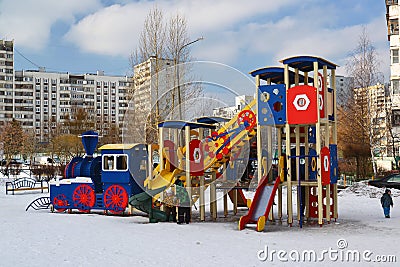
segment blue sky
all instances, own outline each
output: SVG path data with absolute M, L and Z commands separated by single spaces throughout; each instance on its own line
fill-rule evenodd
M 155 3 L 164 11 L 166 16 L 179 12 L 187 18 L 190 36 L 192 40 L 204 35 L 205 39 L 191 46 L 192 56 L 199 60 L 208 60 L 229 65 L 245 73 L 264 66 L 279 65 L 278 60 L 295 55 L 314 55 L 323 57 L 343 67 L 349 52 L 355 48 L 362 26 L 366 26 L 370 38 L 379 54 L 385 79 L 389 80 L 389 46 L 387 35 L 384 0 L 257 0 L 246 1 L 238 0 L 210 0 L 196 1 L 174 0 L 155 1 L 103 0 L 0 0 L 0 39 L 15 40 L 15 69 L 36 69 L 37 67 L 22 57 L 19 52 L 37 65 L 46 67 L 47 70 L 77 73 L 92 72 L 102 70 L 111 75 L 125 75 L 130 73 L 129 55 L 135 49 L 145 16 Z M 345 75 L 345 68 L 341 67 L 337 73 Z

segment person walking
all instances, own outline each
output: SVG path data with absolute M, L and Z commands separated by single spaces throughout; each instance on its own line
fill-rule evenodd
M 385 218 L 390 218 L 390 207 L 393 207 L 393 201 L 391 195 L 391 191 L 388 189 L 386 189 L 384 194 L 382 195 L 381 200 L 381 204 L 383 208 L 384 212 Z
M 191 219 L 190 208 L 190 200 L 189 195 L 181 180 L 177 179 L 175 183 L 176 185 L 176 195 L 178 202 L 178 220 L 177 224 L 183 224 L 184 222 L 188 225 Z

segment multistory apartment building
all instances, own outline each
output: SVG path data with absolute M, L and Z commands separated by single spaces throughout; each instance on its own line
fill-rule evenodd
M 166 92 L 174 89 L 174 84 L 176 84 L 177 75 L 176 73 L 177 69 L 173 67 L 173 60 L 156 58 L 154 55 L 147 60 L 134 66 L 134 74 L 133 78 L 134 86 L 134 101 L 135 109 L 144 111 L 152 109 L 156 101 L 162 99 Z
M 46 143 L 56 130 L 62 133 L 67 133 L 65 129 L 59 126 L 69 119 L 73 120 L 79 109 L 84 110 L 95 127 L 101 134 L 106 135 L 112 126 L 117 126 L 122 134 L 124 114 L 128 107 L 128 90 L 131 85 L 131 78 L 126 76 L 106 76 L 103 72 L 79 74 L 47 72 L 42 69 L 37 71 L 30 70 L 14 71 L 13 64 L 13 42 L 1 41 L 0 46 L 0 78 L 0 125 L 4 125 L 8 121 L 15 119 L 21 122 L 24 129 L 33 129 L 38 140 Z
M 4 121 L 12 120 L 13 116 L 13 102 L 14 66 L 14 45 L 13 41 L 8 41 L 0 40 L 0 126 L 4 124 Z
M 399 52 L 400 46 L 400 36 L 399 27 L 400 11 L 399 0 L 385 0 L 386 6 L 386 15 L 388 35 L 388 39 L 390 46 L 390 82 L 392 106 L 392 128 L 393 134 L 395 138 L 394 140 L 396 151 L 399 151 L 400 145 L 400 78 L 400 62 L 399 58 L 400 56 Z M 400 154 L 394 153 L 398 156 Z
M 352 89 L 352 87 L 354 83 L 354 78 L 340 75 L 336 75 L 335 77 L 336 89 L 339 92 L 345 92 Z M 330 78 L 328 81 L 328 86 L 330 86 Z
M 382 84 L 378 84 L 367 88 L 358 88 L 354 89 L 356 102 L 361 106 L 361 105 L 367 108 L 364 112 L 369 119 L 372 131 L 371 140 L 374 153 L 378 156 L 391 156 L 391 130 L 390 122 L 391 104 L 390 93 L 388 87 Z

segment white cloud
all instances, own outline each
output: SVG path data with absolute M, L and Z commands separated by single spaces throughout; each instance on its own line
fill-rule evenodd
M 142 5 L 139 4 L 122 6 L 117 4 L 103 9 L 86 17 L 71 27 L 71 29 L 65 36 L 65 40 L 72 42 L 84 51 L 98 54 L 117 55 L 127 56 L 132 51 L 140 32 L 145 16 L 149 10 L 150 6 L 146 4 Z
M 63 39 L 84 52 L 103 55 L 128 57 L 137 45 L 138 37 L 142 29 L 144 19 L 154 4 L 164 11 L 166 17 L 178 12 L 187 17 L 189 33 L 192 39 L 202 36 L 206 38 L 200 43 L 191 46 L 194 57 L 200 60 L 210 60 L 241 67 L 243 61 L 252 62 L 254 68 L 270 65 L 279 65 L 278 61 L 289 56 L 301 54 L 309 54 L 321 56 L 343 66 L 348 52 L 356 47 L 361 25 L 354 23 L 348 12 L 344 15 L 339 4 L 335 2 L 324 1 L 324 4 L 319 4 L 321 0 L 255 0 L 243 2 L 242 0 L 210 0 L 196 1 L 174 0 L 157 1 L 139 0 L 113 0 L 114 5 L 103 7 L 100 0 L 0 0 L 0 25 L 9 25 L 0 29 L 0 38 L 15 39 L 17 44 L 21 46 L 38 49 L 44 48 L 48 42 L 52 27 L 56 22 L 63 21 L 70 27 Z M 376 47 L 383 61 L 383 66 L 389 66 L 388 47 L 384 11 L 382 7 L 382 13 L 376 13 L 376 19 L 367 22 L 371 40 Z M 363 10 L 361 5 L 353 7 L 353 11 L 359 13 Z M 344 19 L 348 21 L 348 25 L 339 22 Z M 387 67 L 384 71 L 387 78 Z M 342 67 L 338 72 L 344 72 Z
M 324 14 L 327 16 L 315 16 L 318 14 L 323 14 L 323 10 L 315 9 L 306 13 L 300 12 L 290 17 L 286 16 L 274 21 L 266 19 L 258 22 L 251 22 L 240 27 L 235 31 L 223 31 L 218 33 L 218 37 L 210 45 L 195 47 L 200 55 L 210 60 L 214 57 L 214 60 L 220 59 L 223 63 L 239 65 L 241 60 L 234 55 L 240 55 L 243 61 L 244 55 L 257 64 L 254 68 L 270 65 L 280 65 L 278 61 L 291 56 L 300 55 L 313 55 L 323 57 L 339 65 L 338 73 L 345 74 L 345 70 L 344 66 L 348 55 L 352 50 L 356 48 L 358 40 L 364 25 L 358 24 L 340 27 L 331 27 L 334 23 L 330 14 Z M 378 14 L 376 18 L 365 25 L 368 31 L 368 36 L 375 47 L 382 62 L 382 72 L 388 77 L 389 66 L 387 32 L 384 14 Z M 330 13 L 335 13 L 335 10 L 328 9 Z M 213 46 L 217 47 L 217 51 L 213 49 Z M 335 19 L 340 21 L 340 16 Z M 225 45 L 225 49 L 220 48 Z M 261 61 L 265 58 L 264 62 Z
M 56 0 L 2 0 L 0 3 L 0 25 L 3 25 L 0 29 L 0 38 L 8 39 L 14 39 L 17 45 L 33 49 L 39 50 L 45 47 L 49 39 L 52 25 L 58 21 L 62 21 L 69 24 L 74 22 L 76 15 L 83 14 L 94 10 L 101 6 L 99 0 Z
M 122 55 L 127 56 L 133 51 L 137 44 L 139 34 L 142 30 L 143 22 L 150 9 L 154 6 L 154 2 L 150 1 L 139 1 L 123 5 L 117 4 L 106 8 L 88 16 L 72 26 L 70 31 L 65 36 L 66 40 L 73 42 L 84 51 L 101 54 L 118 55 Z M 284 0 L 280 1 L 264 0 L 250 1 L 244 5 L 242 1 L 236 0 L 232 1 L 228 0 L 214 1 L 209 0 L 199 1 L 169 0 L 171 1 L 157 1 L 157 6 L 164 11 L 166 17 L 178 12 L 184 15 L 188 21 L 188 28 L 192 37 L 196 38 L 204 35 L 208 39 L 213 40 L 213 36 L 218 36 L 220 31 L 236 27 L 241 23 L 255 16 L 270 13 L 285 5 L 293 4 L 294 0 Z M 218 50 L 227 56 L 231 56 L 231 53 L 220 46 L 213 49 Z

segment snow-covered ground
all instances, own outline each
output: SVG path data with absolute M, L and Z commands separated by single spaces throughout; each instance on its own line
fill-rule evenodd
M 294 266 L 329 265 L 344 264 L 348 266 L 377 266 L 376 262 L 367 262 L 368 258 L 372 260 L 381 255 L 395 255 L 398 263 L 400 258 L 397 245 L 400 232 L 400 197 L 395 197 L 392 218 L 385 220 L 379 199 L 384 190 L 369 187 L 363 183 L 357 184 L 339 193 L 339 219 L 321 227 L 313 224 L 299 228 L 297 222 L 290 228 L 285 221 L 281 224 L 268 222 L 264 232 L 256 232 L 253 227 L 238 232 L 237 225 L 239 217 L 247 212 L 243 209 L 234 217 L 231 211 L 227 219 L 222 217 L 222 200 L 219 201 L 219 217 L 217 222 L 211 222 L 208 215 L 206 222 L 199 222 L 197 217 L 190 225 L 178 225 L 174 223 L 165 223 L 149 224 L 147 218 L 138 215 L 126 217 L 106 216 L 99 213 L 85 214 L 52 213 L 48 210 L 34 211 L 25 209 L 30 202 L 40 196 L 49 195 L 28 192 L 5 196 L 4 179 L 0 184 L 0 266 L 271 266 L 290 265 Z M 306 255 L 312 249 L 319 258 L 325 257 L 322 262 L 302 260 L 301 255 Z M 359 252 L 361 256 L 360 263 L 346 260 L 349 251 Z M 385 266 L 398 266 L 397 263 L 386 263 Z M 296 255 L 300 255 L 300 262 L 294 262 Z M 392 190 L 395 196 L 400 196 L 398 190 Z M 265 259 L 266 247 L 269 257 Z

